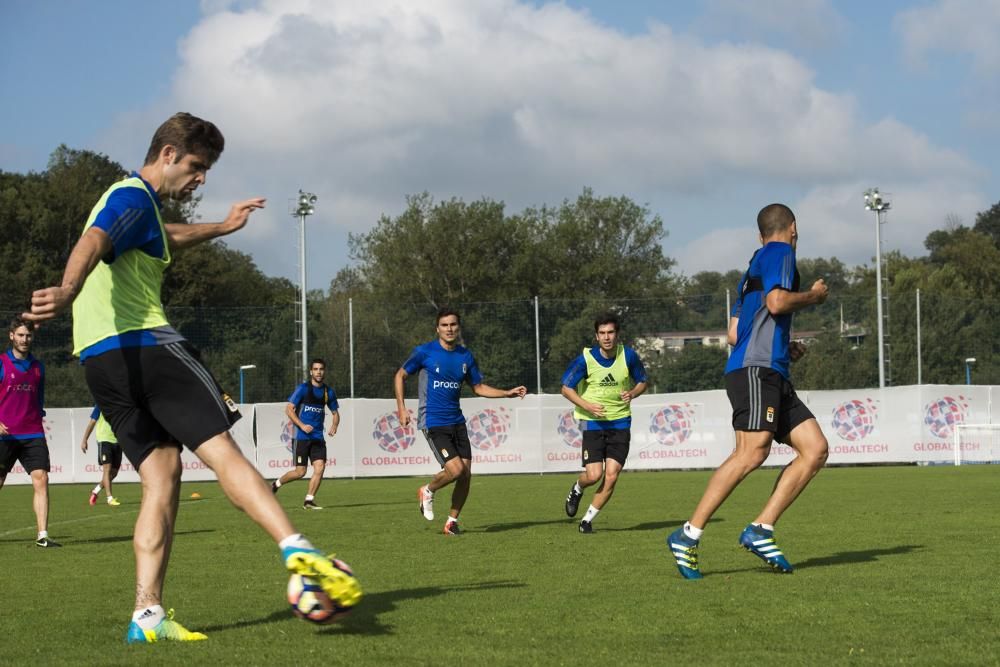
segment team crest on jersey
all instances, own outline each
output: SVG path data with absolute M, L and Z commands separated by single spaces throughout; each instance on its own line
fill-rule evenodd
M 222 398 L 230 412 L 235 413 L 238 411 L 238 407 L 233 400 L 227 393 L 222 393 Z
M 774 407 L 770 406 L 767 409 L 766 418 L 767 423 L 773 423 L 775 418 L 775 412 Z
M 446 449 L 442 449 L 441 452 L 443 457 L 446 458 L 450 455 Z
M 584 461 L 588 460 L 589 458 L 589 452 L 586 450 L 584 450 L 583 453 L 583 457 Z
M 467 372 L 467 364 L 463 363 L 462 366 L 462 373 L 464 376 Z

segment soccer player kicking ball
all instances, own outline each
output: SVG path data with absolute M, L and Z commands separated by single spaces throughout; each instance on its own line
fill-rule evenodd
M 478 396 L 490 398 L 524 398 L 527 387 L 519 386 L 508 390 L 498 389 L 485 384 L 472 352 L 460 344 L 460 317 L 456 310 L 441 308 L 437 314 L 436 323 L 437 339 L 416 347 L 394 377 L 394 390 L 400 424 L 405 428 L 410 422 L 410 414 L 404 403 L 404 381 L 410 375 L 419 372 L 418 426 L 423 432 L 442 470 L 426 485 L 417 490 L 419 509 L 428 522 L 434 519 L 433 496 L 436 491 L 454 482 L 450 512 L 443 529 L 445 535 L 460 535 L 458 518 L 470 491 L 472 452 L 465 421 L 459 402 L 462 384 L 467 382 Z
M 228 430 L 240 416 L 237 407 L 200 360 L 198 352 L 168 323 L 160 299 L 163 276 L 175 251 L 241 230 L 254 210 L 264 207 L 265 199 L 253 198 L 234 204 L 223 223 L 165 224 L 161 217 L 162 199 L 186 200 L 205 182 L 206 174 L 224 149 L 224 138 L 215 125 L 186 113 L 177 113 L 156 129 L 142 169 L 110 187 L 96 204 L 68 260 L 61 285 L 34 291 L 27 319 L 44 322 L 72 304 L 74 351 L 81 359 L 90 391 L 142 481 L 142 501 L 134 532 L 137 602 L 125 639 L 130 643 L 205 640 L 204 634 L 187 630 L 162 607 L 162 592 L 174 534 L 182 470 L 179 443 L 184 443 L 215 473 L 226 496 L 277 541 L 288 571 L 317 579 L 325 592 L 341 607 L 353 607 L 363 596 L 356 578 L 338 568 L 295 529 L 260 474 L 243 455 Z
M 738 544 L 779 572 L 790 573 L 794 570 L 774 540 L 774 526 L 785 511 L 827 461 L 828 444 L 814 416 L 796 394 L 789 380 L 789 364 L 804 353 L 804 347 L 790 343 L 791 314 L 808 306 L 825 302 L 829 290 L 821 278 L 807 292 L 799 292 L 799 276 L 794 258 L 798 235 L 795 217 L 786 205 L 772 204 L 760 210 L 757 220 L 762 248 L 756 250 L 740 283 L 729 326 L 728 341 L 734 347 L 726 367 L 725 383 L 732 408 L 736 442 L 735 449 L 713 475 L 691 519 L 666 538 L 681 575 L 687 579 L 702 579 L 696 551 L 703 531 L 712 515 L 744 478 L 767 459 L 773 440 L 789 444 L 797 453 L 796 458 L 783 469 L 763 510 L 741 533 Z
M 619 343 L 619 320 L 614 314 L 606 314 L 596 319 L 594 326 L 597 345 L 586 349 L 572 362 L 562 378 L 561 394 L 576 406 L 574 412 L 582 434 L 582 464 L 584 469 L 570 490 L 565 503 L 565 511 L 568 517 L 575 517 L 585 488 L 600 483 L 593 500 L 579 525 L 579 532 L 586 534 L 593 533 L 592 522 L 611 497 L 630 449 L 631 402 L 646 390 L 646 372 L 639 356 L 634 350 Z
M 96 437 L 98 444 L 98 456 L 102 469 L 102 481 L 92 489 L 89 500 L 91 506 L 96 505 L 101 489 L 105 490 L 108 506 L 120 506 L 120 502 L 114 498 L 112 491 L 112 483 L 120 470 L 122 459 L 122 450 L 110 426 L 100 413 L 100 409 L 95 406 L 91 414 L 81 442 L 81 451 L 85 454 L 88 450 L 88 442 L 91 435 L 96 429 Z

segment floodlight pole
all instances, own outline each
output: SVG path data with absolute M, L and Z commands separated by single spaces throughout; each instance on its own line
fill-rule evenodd
M 876 271 L 877 319 L 879 384 L 880 389 L 885 387 L 885 372 L 883 314 L 881 238 L 880 232 L 881 224 L 881 215 L 883 211 L 887 210 L 891 207 L 890 202 L 883 200 L 877 188 L 873 188 L 865 192 L 866 209 L 875 212 L 876 228 Z
M 967 385 L 971 385 L 971 365 L 976 362 L 976 358 L 965 358 L 966 382 Z
M 298 195 L 297 206 L 292 214 L 299 218 L 300 272 L 301 316 L 302 372 L 302 377 L 308 377 L 308 345 L 306 263 L 305 225 L 306 217 L 314 213 L 317 197 L 314 193 L 305 192 L 300 189 Z

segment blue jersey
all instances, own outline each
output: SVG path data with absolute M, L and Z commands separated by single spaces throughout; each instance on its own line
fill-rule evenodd
M 135 249 L 152 257 L 161 259 L 165 256 L 167 241 L 162 235 L 155 209 L 163 210 L 162 202 L 151 185 L 143 180 L 147 189 L 136 187 L 120 187 L 110 194 L 103 208 L 97 213 L 92 226 L 106 232 L 112 244 L 112 250 L 101 260 L 109 264 L 129 250 Z M 115 336 L 108 337 L 82 350 L 80 354 L 80 361 L 113 349 L 159 345 L 183 341 L 183 337 L 169 325 L 152 329 L 131 331 Z M 137 172 L 133 172 L 130 177 L 141 178 Z
M 755 253 L 746 272 L 740 280 L 737 299 L 732 311 L 732 317 L 738 317 L 737 340 L 726 366 L 726 373 L 746 367 L 769 367 L 789 379 L 789 348 L 792 314 L 771 315 L 766 306 L 766 296 L 772 289 L 782 289 L 795 292 L 799 290 L 799 275 L 796 267 L 795 252 L 791 245 L 781 242 L 769 242 Z
M 562 377 L 561 385 L 575 389 L 588 374 L 586 361 L 581 353 L 573 360 Z M 623 345 L 626 365 L 632 380 L 635 384 L 647 382 L 646 372 L 638 353 L 633 349 Z M 580 420 L 581 427 L 585 430 L 601 430 L 610 429 L 614 430 L 627 429 L 631 427 L 631 416 L 613 420 Z M 591 350 L 591 354 L 597 363 L 603 367 L 610 368 L 615 364 L 615 357 L 607 359 L 601 354 L 599 346 L 595 345 Z
M 460 424 L 465 422 L 459 403 L 462 383 L 466 382 L 473 387 L 483 383 L 483 377 L 471 352 L 459 344 L 451 351 L 444 349 L 438 339 L 416 347 L 401 367 L 409 375 L 419 372 L 418 393 L 419 397 L 418 420 L 417 424 L 420 429 Z
M 292 395 L 288 398 L 288 402 L 294 406 L 296 414 L 303 423 L 313 427 L 312 433 L 306 433 L 296 425 L 295 430 L 295 439 L 300 440 L 324 440 L 325 409 L 327 405 L 333 413 L 339 410 L 337 398 L 332 388 L 324 384 L 318 387 L 314 386 L 310 380 L 297 386 Z

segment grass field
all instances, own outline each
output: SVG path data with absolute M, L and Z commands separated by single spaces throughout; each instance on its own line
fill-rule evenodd
M 118 485 L 122 507 L 87 506 L 87 486 L 53 486 L 50 534 L 66 546 L 49 550 L 35 548 L 30 487 L 6 487 L 0 493 L 0 663 L 7 664 L 359 665 L 826 664 L 1000 664 L 1000 466 L 845 468 L 825 470 L 786 515 L 776 531 L 779 543 L 797 570 L 793 575 L 776 575 L 735 545 L 738 534 L 762 503 L 778 473 L 762 469 L 746 480 L 712 521 L 701 543 L 702 582 L 682 581 L 664 545 L 664 536 L 687 517 L 708 479 L 709 472 L 639 472 L 623 475 L 614 499 L 595 522 L 595 534 L 582 536 L 562 511 L 570 475 L 477 477 L 463 518 L 466 535 L 448 537 L 417 513 L 414 479 L 327 480 L 317 499 L 328 508 L 318 513 L 300 510 L 304 482 L 284 487 L 279 496 L 302 532 L 355 567 L 367 596 L 351 616 L 338 625 L 320 628 L 292 617 L 284 599 L 285 576 L 276 547 L 208 483 L 185 483 L 182 498 L 197 490 L 204 498 L 182 501 L 165 600 L 187 627 L 209 634 L 208 642 L 130 646 L 123 643 L 134 587 L 130 537 L 141 491 L 137 485 Z M 437 515 L 445 516 L 450 490 L 437 494 Z

